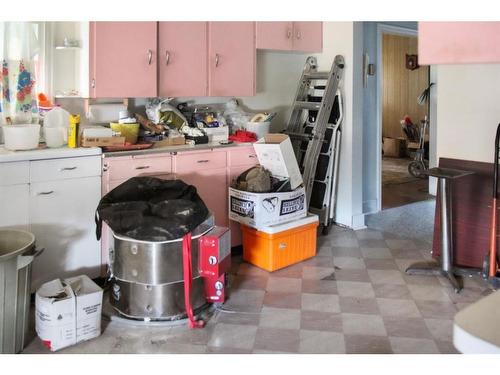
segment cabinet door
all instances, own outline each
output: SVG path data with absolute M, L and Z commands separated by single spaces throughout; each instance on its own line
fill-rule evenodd
M 157 95 L 157 22 L 92 22 L 90 28 L 90 56 L 91 60 L 90 73 L 90 92 L 92 97 L 100 98 L 113 97 L 153 97 Z
M 306 52 L 322 52 L 322 38 L 323 40 L 322 22 L 293 22 L 293 50 L 297 51 Z
M 207 96 L 207 30 L 208 24 L 205 22 L 160 22 L 159 25 L 159 95 L 165 97 L 194 96 Z
M 256 59 L 255 36 L 255 22 L 209 22 L 209 52 L 208 56 L 209 74 L 209 96 L 250 96 L 255 95 L 255 73 Z
M 293 42 L 292 44 L 293 36 L 293 22 L 256 22 L 256 47 L 259 49 L 284 50 L 292 50 Z
M 0 186 L 0 227 L 11 227 L 19 229 L 28 230 L 29 214 L 29 184 L 18 184 L 20 185 Z
M 500 32 L 500 22 L 418 22 L 418 57 L 419 63 L 427 65 L 434 64 L 490 63 L 496 63 L 500 62 L 500 43 L 498 43 Z
M 32 289 L 37 288 L 42 283 L 57 278 L 63 278 L 82 274 L 86 274 L 92 278 L 100 275 L 101 256 L 100 245 L 95 236 L 95 227 L 94 214 L 100 199 L 100 176 L 48 182 L 40 182 L 31 184 L 30 195 L 30 217 L 31 231 L 35 234 L 37 246 L 45 248 L 45 252 L 35 259 L 33 269 Z

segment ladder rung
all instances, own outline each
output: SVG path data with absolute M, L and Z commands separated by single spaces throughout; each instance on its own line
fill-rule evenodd
M 292 139 L 297 139 L 310 141 L 313 137 L 312 134 L 300 133 L 288 132 L 284 132 Z
M 321 102 L 314 102 L 300 101 L 296 101 L 294 106 L 297 108 L 301 109 L 314 110 L 319 110 L 321 106 Z
M 329 72 L 311 72 L 307 73 L 304 73 L 304 78 L 308 79 L 317 80 L 327 80 L 329 77 Z

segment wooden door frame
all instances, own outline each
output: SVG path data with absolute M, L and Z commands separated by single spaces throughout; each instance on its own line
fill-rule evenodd
M 382 211 L 382 125 L 383 101 L 382 94 L 383 78 L 382 39 L 384 34 L 418 37 L 418 31 L 402 27 L 382 24 L 377 24 L 377 67 L 378 65 L 376 104 L 377 109 L 376 120 L 377 135 L 376 140 L 377 161 L 376 166 L 377 212 Z M 430 127 L 430 144 L 435 144 L 435 120 L 436 96 L 431 94 L 430 101 L 430 111 L 429 115 Z M 429 158 L 430 162 L 435 160 L 435 156 L 431 154 L 433 150 L 435 154 L 435 147 L 431 147 Z M 430 65 L 431 73 L 431 79 L 433 76 L 433 67 Z M 431 187 L 431 181 L 429 181 L 429 187 Z M 431 82 L 435 82 L 434 78 Z

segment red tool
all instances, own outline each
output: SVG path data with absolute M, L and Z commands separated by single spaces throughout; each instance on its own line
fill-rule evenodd
M 192 282 L 192 265 L 191 242 L 191 233 L 187 233 L 183 238 L 183 265 L 184 287 L 184 291 L 185 307 L 188 318 L 189 323 L 189 328 L 202 328 L 205 323 L 203 320 L 195 320 L 193 312 L 190 298 L 191 294 Z
M 221 303 L 225 301 L 226 274 L 229 270 L 231 263 L 230 253 L 231 249 L 230 229 L 223 227 L 216 227 L 199 238 L 199 273 L 204 279 L 205 299 L 210 303 Z
M 498 210 L 497 206 L 498 190 L 498 175 L 500 143 L 500 123 L 497 128 L 495 140 L 495 152 L 493 180 L 493 191 L 492 214 L 490 232 L 490 245 L 489 254 L 486 256 L 483 269 L 483 274 L 494 287 L 500 287 L 499 265 L 497 243 L 497 218 Z
M 229 136 L 228 139 L 235 142 L 255 142 L 257 141 L 256 134 L 252 132 L 250 132 L 243 130 L 237 130 L 234 134 Z

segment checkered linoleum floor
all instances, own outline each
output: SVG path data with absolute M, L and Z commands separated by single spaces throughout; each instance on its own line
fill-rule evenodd
M 469 278 L 464 280 L 464 289 L 457 295 L 444 278 L 429 276 L 408 276 L 403 271 L 413 262 L 430 258 L 430 244 L 420 241 L 402 239 L 390 234 L 371 230 L 354 231 L 335 227 L 328 237 L 318 236 L 318 251 L 316 257 L 273 273 L 269 273 L 241 261 L 240 257 L 234 258 L 231 274 L 231 297 L 224 306 L 225 312 L 217 311 L 202 330 L 188 330 L 186 326 L 134 328 L 112 322 L 107 325 L 99 338 L 63 350 L 59 353 L 456 353 L 452 343 L 452 319 L 457 311 L 487 294 L 489 290 L 481 279 Z M 26 348 L 25 353 L 47 352 L 37 338 Z

